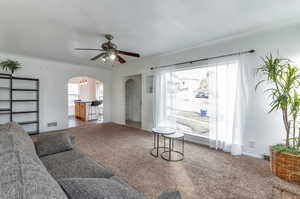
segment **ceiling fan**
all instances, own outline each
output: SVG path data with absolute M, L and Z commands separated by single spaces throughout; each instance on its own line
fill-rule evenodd
M 105 37 L 108 41 L 103 43 L 102 42 L 101 49 L 85 48 L 75 48 L 75 50 L 80 50 L 99 51 L 103 51 L 103 52 L 90 59 L 90 60 L 94 61 L 100 58 L 101 58 L 102 61 L 106 63 L 106 62 L 111 61 L 117 61 L 121 63 L 122 64 L 126 63 L 126 60 L 121 57 L 120 55 L 123 55 L 135 57 L 139 57 L 141 56 L 137 53 L 135 53 L 124 51 L 122 51 L 117 49 L 117 45 L 111 42 L 113 38 L 113 36 L 109 34 L 106 34 Z

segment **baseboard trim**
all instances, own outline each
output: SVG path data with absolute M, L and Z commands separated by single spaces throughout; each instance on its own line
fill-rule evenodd
M 191 138 L 189 135 L 185 135 L 185 140 L 192 143 L 197 144 L 204 146 L 209 146 L 209 142 L 207 138 L 200 137 L 196 140 Z M 243 155 L 259 159 L 263 159 L 263 156 L 261 155 L 245 152 L 242 152 L 242 156 Z M 152 133 L 152 131 L 148 129 L 142 128 L 139 130 L 143 130 L 147 132 Z M 113 122 L 111 122 L 119 125 L 120 125 L 124 127 L 129 127 L 124 124 Z
M 243 152 L 242 154 L 246 156 L 252 157 L 260 159 L 263 159 L 263 157 L 259 155 L 251 153 Z

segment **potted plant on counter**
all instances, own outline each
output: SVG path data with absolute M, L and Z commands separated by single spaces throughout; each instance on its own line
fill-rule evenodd
M 8 71 L 12 74 L 17 70 L 21 68 L 20 66 L 22 65 L 17 61 L 14 61 L 9 59 L 1 62 L 0 63 L 0 68 L 4 71 Z
M 298 93 L 300 76 L 300 71 L 296 65 L 292 65 L 290 60 L 273 57 L 271 53 L 269 56 L 262 58 L 263 63 L 257 72 L 264 76 L 266 78 L 257 82 L 256 88 L 264 82 L 267 83 L 268 87 L 265 91 L 271 99 L 269 106 L 269 113 L 279 109 L 282 113 L 283 122 L 285 131 L 285 143 L 275 145 L 270 147 L 271 169 L 274 174 L 279 177 L 290 182 L 292 182 L 300 184 L 300 142 L 299 129 L 297 127 L 297 118 L 300 110 Z

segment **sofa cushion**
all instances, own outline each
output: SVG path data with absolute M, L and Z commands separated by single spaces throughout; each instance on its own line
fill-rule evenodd
M 88 156 L 75 149 L 72 150 L 68 151 L 47 156 L 41 157 L 41 160 L 52 176 L 57 179 L 62 178 L 108 178 L 114 175 L 113 174 L 112 170 L 103 166 Z
M 29 154 L 18 152 L 8 152 L 0 155 L 0 199 L 11 199 L 15 198 L 22 199 L 46 199 L 50 198 L 57 199 L 67 199 L 66 195 L 61 188 L 57 183 L 47 171 L 40 161 L 37 156 L 33 156 Z
M 36 150 L 39 157 L 40 157 L 53 154 L 70 150 L 74 147 L 73 146 L 69 133 L 58 133 L 54 134 L 49 134 L 40 136 L 35 143 Z
M 11 152 L 13 151 L 13 136 L 11 135 L 4 134 L 0 134 L 0 155 L 4 153 Z
M 180 192 L 176 191 L 174 192 L 164 192 L 159 195 L 156 199 L 182 199 Z M 135 189 L 135 188 L 128 184 L 128 183 L 121 179 L 116 176 L 113 176 L 109 179 L 114 180 L 118 182 L 124 186 L 124 188 L 126 188 L 130 190 L 131 189 Z M 146 198 L 146 196 L 142 195 L 142 193 L 140 193 L 141 195 L 141 199 L 142 197 Z
M 36 153 L 34 145 L 32 140 L 28 134 L 29 133 L 26 133 L 22 127 L 15 122 L 12 122 L 8 123 L 1 125 L 0 130 L 0 134 L 12 135 L 13 139 L 13 147 L 15 151 L 18 151 L 23 153 L 27 153 L 32 155 L 36 155 Z
M 102 178 L 70 178 L 66 179 L 62 179 L 58 180 L 58 181 L 70 199 L 81 199 L 83 198 L 86 199 L 147 199 L 143 195 L 134 189 L 128 187 L 114 180 Z

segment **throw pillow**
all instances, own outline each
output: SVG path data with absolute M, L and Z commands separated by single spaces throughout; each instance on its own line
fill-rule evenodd
M 36 150 L 39 157 L 45 156 L 61 152 L 67 151 L 73 149 L 73 146 L 69 133 L 59 133 L 55 134 L 43 135 L 39 137 L 35 144 Z

